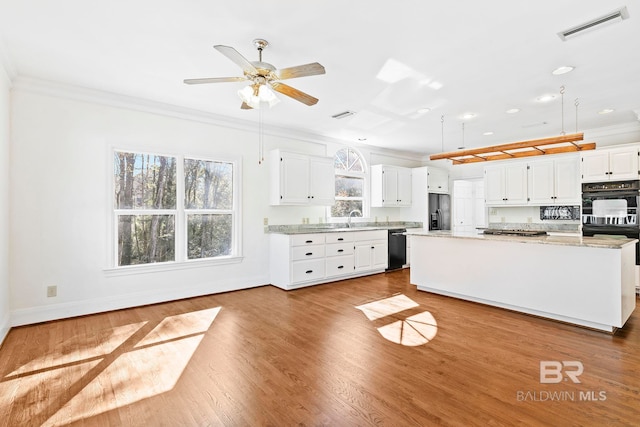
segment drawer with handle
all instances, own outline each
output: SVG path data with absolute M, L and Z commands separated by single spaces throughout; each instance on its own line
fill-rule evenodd
M 321 279 L 325 277 L 325 261 L 323 257 L 322 259 L 314 259 L 306 261 L 297 261 L 292 263 L 292 283 L 296 283 L 308 281 Z
M 328 243 L 340 243 L 353 242 L 353 236 L 352 232 L 337 232 L 335 233 L 327 233 L 325 238 L 325 242 Z
M 293 261 L 309 259 L 321 258 L 325 257 L 325 245 L 313 245 L 311 246 L 295 246 L 291 248 L 291 258 Z
M 303 246 L 323 244 L 325 243 L 325 234 L 300 234 L 298 235 L 291 235 L 290 241 L 292 246 Z
M 329 277 L 344 275 L 348 274 L 353 273 L 354 267 L 354 258 L 351 254 L 347 256 L 342 256 L 327 258 L 326 261 L 326 276 Z
M 327 257 L 342 255 L 346 255 L 353 254 L 354 248 L 352 241 L 347 243 L 339 243 L 329 244 L 325 245 L 325 253 Z

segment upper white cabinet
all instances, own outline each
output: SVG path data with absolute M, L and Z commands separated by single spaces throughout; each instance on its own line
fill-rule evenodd
M 374 207 L 404 207 L 411 206 L 412 186 L 412 173 L 411 169 L 397 166 L 379 165 L 373 165 L 371 168 L 371 206 Z
M 487 167 L 485 169 L 485 197 L 486 205 L 522 205 L 527 204 L 527 163 L 510 163 Z
M 270 205 L 333 205 L 335 201 L 335 174 L 333 158 L 312 156 L 302 154 L 273 150 L 270 154 Z
M 627 146 L 599 149 L 585 152 L 581 154 L 581 173 L 583 182 L 595 182 L 613 180 L 623 180 L 638 179 L 640 174 L 638 167 L 639 145 L 635 144 Z
M 581 200 L 581 190 L 579 178 L 579 158 L 575 155 L 569 156 L 557 159 L 537 159 L 529 161 L 528 166 L 528 190 L 529 204 L 539 205 L 558 204 L 580 204 Z
M 427 169 L 427 189 L 429 193 L 436 193 L 449 194 L 449 176 L 447 170 L 429 167 Z

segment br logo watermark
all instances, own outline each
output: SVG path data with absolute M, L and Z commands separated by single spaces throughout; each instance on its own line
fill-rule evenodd
M 584 372 L 584 365 L 579 361 L 540 361 L 540 383 L 546 384 L 555 383 L 559 383 L 565 380 L 569 379 L 574 383 L 582 383 L 578 377 Z
M 559 390 L 554 387 L 553 389 L 546 388 L 542 390 L 516 391 L 516 397 L 518 401 L 533 401 L 537 402 L 556 401 L 605 401 L 607 398 L 606 391 L 582 390 L 576 391 L 572 390 Z M 581 384 L 580 376 L 584 373 L 584 364 L 580 361 L 565 361 L 545 360 L 539 362 L 539 380 L 540 384 L 559 384 L 563 382 L 577 384 Z

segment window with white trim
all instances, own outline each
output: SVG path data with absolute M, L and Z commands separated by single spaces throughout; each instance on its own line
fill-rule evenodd
M 239 165 L 237 161 L 207 159 L 121 151 L 114 151 L 114 199 L 115 267 L 197 260 L 226 258 L 238 255 L 238 188 L 237 181 Z
M 344 148 L 337 151 L 334 157 L 335 172 L 336 200 L 335 204 L 331 208 L 331 217 L 336 218 L 341 218 L 348 217 L 350 212 L 354 210 L 359 210 L 364 216 L 365 178 L 365 164 L 360 154 L 352 148 Z

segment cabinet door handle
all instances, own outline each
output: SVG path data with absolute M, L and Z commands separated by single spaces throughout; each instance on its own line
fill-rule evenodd
M 304 273 L 308 274 L 313 273 L 313 270 L 308 270 Z
M 305 241 L 305 243 L 313 243 L 313 241 L 312 240 L 309 240 Z
M 345 266 L 341 265 L 336 268 L 340 269 L 343 269 L 344 267 Z
M 340 241 L 343 241 L 345 239 L 341 237 L 336 240 Z
M 310 256 L 314 254 L 311 252 L 305 254 L 306 256 Z
M 375 249 L 375 247 L 373 246 L 371 246 L 371 249 Z
M 340 253 L 345 251 L 343 249 L 339 249 L 337 252 Z

